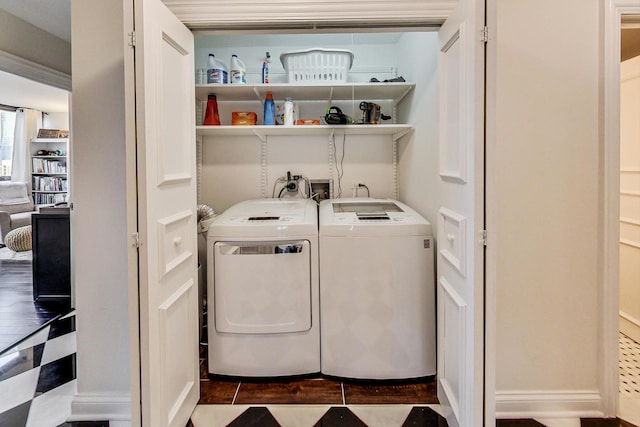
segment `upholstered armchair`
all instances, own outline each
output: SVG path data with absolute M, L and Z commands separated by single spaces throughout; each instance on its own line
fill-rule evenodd
M 0 243 L 4 244 L 5 235 L 10 231 L 16 228 L 31 224 L 31 216 L 35 211 L 35 206 L 28 192 L 28 188 L 25 182 L 10 182 L 4 181 L 0 183 Z

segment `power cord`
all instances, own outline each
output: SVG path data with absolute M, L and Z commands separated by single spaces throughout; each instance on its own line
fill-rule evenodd
M 371 197 L 369 188 L 364 184 L 363 183 L 359 183 L 356 185 L 354 185 L 353 190 L 353 198 L 358 197 L 358 189 L 361 188 L 365 188 L 367 191 L 367 197 Z
M 345 156 L 346 146 L 346 135 L 347 134 L 343 133 L 342 146 L 342 154 L 339 163 L 336 156 L 337 148 L 336 150 L 335 133 L 332 137 L 333 152 L 334 158 L 336 165 L 336 170 L 338 174 L 338 185 L 337 198 L 340 198 L 342 194 L 341 181 L 344 174 L 344 169 L 343 164 Z

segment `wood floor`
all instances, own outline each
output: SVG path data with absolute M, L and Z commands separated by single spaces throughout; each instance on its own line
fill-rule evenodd
M 15 343 L 33 332 L 52 320 L 67 312 L 60 304 L 52 303 L 34 303 L 33 299 L 32 278 L 32 261 L 0 260 L 0 353 Z
M 365 384 L 340 381 L 324 378 L 316 378 L 276 382 L 233 381 L 210 379 L 201 380 L 201 393 L 200 404 L 229 404 L 248 405 L 262 404 L 277 405 L 281 404 L 288 405 L 294 404 L 305 405 L 368 405 L 413 404 L 438 404 L 435 387 L 435 381 L 431 380 L 413 383 L 397 384 L 377 384 L 371 383 Z

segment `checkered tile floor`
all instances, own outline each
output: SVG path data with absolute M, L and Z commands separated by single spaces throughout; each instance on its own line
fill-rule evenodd
M 35 334 L 0 355 L 0 427 L 11 427 L 108 426 L 109 422 L 65 423 L 70 413 L 71 403 L 76 391 L 76 349 L 75 312 L 53 321 Z M 439 413 L 440 405 L 352 405 L 346 406 L 314 405 L 198 405 L 189 424 L 194 427 L 237 426 L 257 425 L 266 427 L 295 426 L 307 427 L 320 426 L 326 427 L 335 426 L 364 427 L 371 426 L 413 426 L 436 427 L 446 426 L 446 422 Z
M 8 427 L 47 427 L 66 426 L 65 422 L 70 413 L 71 401 L 76 392 L 76 348 L 75 315 L 73 312 L 52 322 L 30 337 L 0 354 L 0 425 Z
M 640 344 L 625 335 L 620 334 L 620 384 L 620 391 L 621 395 L 636 398 L 640 398 Z
M 70 413 L 71 402 L 76 392 L 76 348 L 75 315 L 73 312 L 52 322 L 30 337 L 0 354 L 0 427 L 43 427 L 108 426 L 109 422 L 65 423 Z M 355 427 L 394 426 L 402 427 L 407 426 L 442 427 L 448 425 L 440 413 L 440 405 L 353 405 L 343 406 L 321 405 L 271 405 L 261 406 L 239 405 L 205 405 L 199 404 L 194 412 L 189 425 L 195 427 L 237 427 L 249 425 L 259 425 L 265 427 L 277 427 L 290 425 L 316 427 L 343 426 Z M 640 398 L 640 345 L 622 334 L 620 340 L 620 388 L 621 396 Z
M 419 406 L 403 405 L 363 405 L 337 406 L 315 405 L 276 405 L 252 407 L 243 405 L 198 405 L 192 416 L 192 426 L 197 427 L 240 427 L 249 426 L 272 427 L 292 426 L 303 427 L 407 427 L 411 426 L 420 427 L 447 427 L 446 420 L 436 412 L 440 405 Z

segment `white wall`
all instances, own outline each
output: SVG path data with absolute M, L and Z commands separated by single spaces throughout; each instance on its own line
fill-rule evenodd
M 599 111 L 600 49 L 600 1 L 568 0 L 561 2 L 550 0 L 497 0 L 497 24 L 488 26 L 496 51 L 495 75 L 497 79 L 495 98 L 495 145 L 487 169 L 496 188 L 487 205 L 488 221 L 495 224 L 493 248 L 496 258 L 487 260 L 488 264 L 496 263 L 497 318 L 496 379 L 498 416 L 524 416 L 543 412 L 562 415 L 593 412 L 600 409 L 598 377 L 602 366 L 599 362 L 601 310 L 599 275 L 601 212 L 599 165 L 602 146 Z
M 127 223 L 129 212 L 127 198 L 126 93 L 125 61 L 132 51 L 125 43 L 124 36 L 131 27 L 131 22 L 125 15 L 127 2 L 105 2 L 101 0 L 72 0 L 73 78 L 72 98 L 73 102 L 72 134 L 74 147 L 72 187 L 74 207 L 71 219 L 72 231 L 72 264 L 77 312 L 77 367 L 78 389 L 72 408 L 72 420 L 104 420 L 131 422 L 132 385 L 130 366 L 130 323 L 135 324 L 135 319 L 129 319 L 129 270 L 128 257 L 133 250 L 127 241 Z
M 398 145 L 399 157 L 399 185 L 400 199 L 427 218 L 434 227 L 434 236 L 439 206 L 438 195 L 439 172 L 438 165 L 438 124 L 439 116 L 438 79 L 438 33 L 434 31 L 425 33 L 405 33 L 398 44 L 399 72 L 407 81 L 416 82 L 416 88 L 406 101 L 400 107 L 400 117 L 415 125 L 415 131 L 410 135 L 400 140 Z
M 272 58 L 270 72 L 273 82 L 286 82 L 286 77 L 278 56 L 284 52 L 315 47 L 348 49 L 356 54 L 348 81 L 367 82 L 372 76 L 382 80 L 400 75 L 413 82 L 413 78 L 420 79 L 414 92 L 418 108 L 428 104 L 422 111 L 427 118 L 428 128 L 438 117 L 433 115 L 437 99 L 433 97 L 433 73 L 435 69 L 435 33 L 412 33 L 410 40 L 400 33 L 381 33 L 377 34 L 324 34 L 304 35 L 196 36 L 196 67 L 206 68 L 206 60 L 210 51 L 228 64 L 231 54 L 237 54 L 248 66 L 248 82 L 258 83 L 261 62 L 268 49 Z M 211 204 L 219 213 L 238 201 L 262 196 L 261 171 L 262 145 L 258 137 L 204 137 L 201 202 Z M 346 148 L 343 160 L 343 136 L 336 132 L 335 149 L 344 171 L 341 183 L 342 197 L 351 197 L 353 181 L 361 182 L 368 186 L 372 197 L 394 198 L 392 136 L 348 136 L 344 141 Z M 335 198 L 338 194 L 338 165 L 329 168 L 329 145 L 335 143 L 327 136 L 305 137 L 269 137 L 267 143 L 267 181 L 266 196 L 271 197 L 275 180 L 289 171 L 304 175 L 311 179 L 326 179 L 333 175 Z M 415 153 L 411 143 L 410 153 L 400 158 L 401 163 L 411 169 L 407 187 L 399 198 L 413 195 L 413 202 L 422 201 L 418 209 L 425 211 L 425 204 L 431 202 L 422 200 L 426 170 L 422 151 Z M 232 111 L 255 111 L 258 116 L 258 124 L 262 124 L 263 108 L 261 102 L 226 102 L 219 98 L 218 102 L 222 124 L 230 124 Z M 338 105 L 347 114 L 358 120 L 363 116 L 357 105 L 363 100 L 380 102 L 384 114 L 393 115 L 393 107 L 390 101 L 357 98 L 355 102 L 335 101 L 330 105 Z M 328 99 L 315 102 L 298 102 L 301 118 L 321 118 L 328 104 Z M 419 135 L 424 138 L 423 117 L 419 114 L 409 117 L 413 102 L 410 97 L 403 102 L 397 122 L 404 123 L 410 118 L 415 120 Z M 366 196 L 366 190 L 360 190 L 358 196 Z M 408 145 L 401 143 L 402 151 L 406 151 Z M 405 57 L 418 58 L 416 63 Z M 413 67 L 421 67 L 419 71 L 413 71 Z M 282 103 L 282 99 L 276 99 L 276 104 Z M 435 197 L 435 191 L 427 193 Z M 417 46 L 420 50 L 418 55 L 415 50 Z M 429 141 L 435 144 L 436 137 Z
M 0 50 L 11 54 L 45 66 L 57 71 L 67 74 L 71 74 L 71 47 L 70 43 L 42 30 L 23 20 L 0 9 Z
M 640 342 L 640 141 L 640 55 L 621 63 L 621 99 L 620 164 L 620 243 L 620 330 L 628 336 Z
M 214 35 L 210 36 L 196 35 L 196 68 L 208 68 L 208 56 L 211 52 L 229 68 L 231 55 L 236 54 L 247 66 L 247 83 L 260 83 L 262 63 L 268 50 L 270 54 L 270 83 L 286 83 L 286 75 L 280 59 L 282 53 L 313 48 L 340 49 L 352 50 L 355 59 L 349 72 L 349 81 L 367 82 L 373 75 L 381 80 L 391 77 L 391 66 L 398 66 L 398 40 L 402 33 L 372 33 L 305 34 L 284 34 Z M 384 70 L 388 73 L 380 72 Z
M 43 128 L 50 129 L 69 130 L 69 112 L 50 112 L 45 114 L 43 120 Z

